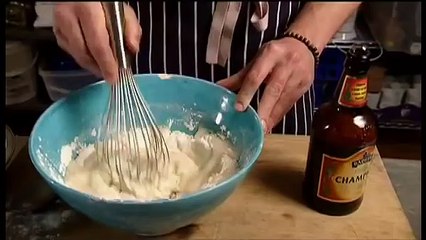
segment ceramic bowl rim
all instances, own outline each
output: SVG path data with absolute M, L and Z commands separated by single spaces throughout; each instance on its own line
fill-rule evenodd
M 149 205 L 173 203 L 186 200 L 194 199 L 200 196 L 207 194 L 212 191 L 216 190 L 238 179 L 243 174 L 252 168 L 252 167 L 258 160 L 264 146 L 264 135 L 261 124 L 261 121 L 256 111 L 249 104 L 248 110 L 252 111 L 259 127 L 257 128 L 260 138 L 260 143 L 253 155 L 253 159 L 247 165 L 240 169 L 233 175 L 220 183 L 193 193 L 185 195 L 179 198 L 173 199 L 159 199 L 147 201 L 135 200 L 107 199 L 101 198 L 87 193 L 81 192 L 70 187 L 65 184 L 60 182 L 53 178 L 43 170 L 41 168 L 37 162 L 36 164 L 34 159 L 37 159 L 36 148 L 34 144 L 35 140 L 35 132 L 43 120 L 47 117 L 50 112 L 61 105 L 69 97 L 65 97 L 60 99 L 49 106 L 41 115 L 36 122 L 30 134 L 28 147 L 32 164 L 43 177 L 47 181 L 56 187 L 62 188 L 68 192 L 70 192 L 79 197 L 82 197 L 99 202 L 111 204 L 116 204 L 120 205 L 124 204 L 129 205 Z M 227 94 L 235 95 L 236 94 L 223 87 L 212 82 L 184 75 L 168 74 L 135 74 L 134 77 L 141 77 L 142 80 L 144 76 L 156 76 L 160 77 L 166 75 L 171 77 L 169 78 L 177 77 L 181 79 L 175 79 L 172 81 L 191 80 L 196 80 L 208 85 L 218 87 Z M 92 87 L 103 84 L 107 84 L 105 80 L 101 80 L 97 82 L 86 86 L 76 91 L 70 93 L 68 96 L 73 95 Z M 167 81 L 172 79 L 163 79 Z

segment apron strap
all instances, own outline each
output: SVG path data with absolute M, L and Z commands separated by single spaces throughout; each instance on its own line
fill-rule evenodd
M 224 67 L 228 59 L 230 53 L 233 35 L 237 20 L 242 6 L 242 2 L 217 2 L 213 17 L 208 39 L 206 57 L 206 62 L 210 64 L 218 64 L 223 67 Z M 268 28 L 269 6 L 268 2 L 254 2 L 256 8 L 250 20 L 254 27 L 259 31 L 264 31 Z

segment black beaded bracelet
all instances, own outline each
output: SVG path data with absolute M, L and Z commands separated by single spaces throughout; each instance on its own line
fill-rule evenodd
M 315 66 L 318 66 L 319 62 L 319 58 L 320 54 L 317 47 L 314 46 L 310 40 L 303 36 L 299 34 L 294 32 L 288 31 L 289 32 L 285 32 L 283 36 L 284 38 L 287 37 L 293 38 L 303 43 L 309 50 L 312 54 L 314 58 L 315 62 Z

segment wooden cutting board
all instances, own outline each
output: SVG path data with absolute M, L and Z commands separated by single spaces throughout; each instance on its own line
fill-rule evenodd
M 225 203 L 195 224 L 177 231 L 171 235 L 159 237 L 155 239 L 265 239 L 399 239 L 415 239 L 414 235 L 384 167 L 382 160 L 378 157 L 373 162 L 363 203 L 358 211 L 350 215 L 341 217 L 333 217 L 320 214 L 308 208 L 303 202 L 301 186 L 303 180 L 309 137 L 293 136 L 269 135 L 266 139 L 264 150 L 260 159 L 253 170 L 242 184 Z M 108 228 L 95 223 L 80 215 L 73 214 L 72 221 L 63 224 L 54 235 L 59 239 L 119 239 L 123 240 L 132 239 L 144 239 Z

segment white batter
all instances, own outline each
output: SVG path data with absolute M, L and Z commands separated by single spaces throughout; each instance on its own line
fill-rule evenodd
M 159 178 L 155 182 L 151 182 L 144 178 L 144 172 L 142 172 L 142 180 L 138 180 L 134 177 L 130 179 L 130 175 L 136 176 L 136 166 L 134 162 L 129 164 L 125 163 L 121 165 L 124 178 L 129 184 L 125 186 L 125 191 L 119 191 L 119 180 L 115 170 L 111 176 L 108 166 L 106 162 L 98 163 L 94 145 L 90 145 L 81 149 L 75 161 L 71 161 L 68 165 L 65 177 L 65 183 L 72 188 L 96 196 L 106 199 L 136 199 L 144 201 L 158 199 L 167 199 L 176 197 L 215 185 L 233 175 L 237 169 L 237 155 L 228 141 L 222 139 L 214 134 L 208 134 L 206 130 L 200 129 L 195 136 L 190 136 L 181 132 L 175 131 L 171 132 L 165 128 L 161 130 L 166 141 L 170 155 L 170 162 L 162 168 Z M 70 157 L 66 150 L 70 146 L 64 146 L 61 155 L 63 163 L 67 161 L 64 158 Z M 139 130 L 137 138 L 142 142 L 140 131 Z

